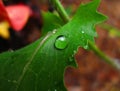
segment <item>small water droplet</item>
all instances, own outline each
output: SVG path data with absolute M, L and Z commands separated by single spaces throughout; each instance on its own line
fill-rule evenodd
M 55 34 L 57 30 L 58 29 L 54 29 L 53 32 Z
M 85 33 L 83 30 L 82 33 Z
M 74 60 L 71 56 L 69 59 L 70 63 L 71 62 Z
M 72 57 L 73 56 L 78 52 L 75 50 L 74 49 L 73 53 Z
M 85 44 L 84 49 L 88 49 L 88 45 L 86 45 Z
M 56 41 L 55 42 L 55 47 L 58 49 L 65 49 L 67 47 L 68 43 L 68 42 L 65 36 L 62 35 L 62 36 L 57 37 Z
M 8 80 L 8 82 L 11 82 L 11 80 Z
M 17 83 L 17 81 L 15 80 L 13 80 L 13 83 Z
M 56 91 L 57 91 L 57 89 L 53 90 Z

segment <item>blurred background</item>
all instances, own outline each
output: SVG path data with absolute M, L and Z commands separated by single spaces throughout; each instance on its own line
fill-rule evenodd
M 91 51 L 87 50 L 82 49 L 84 48 L 79 48 L 79 50 L 75 57 L 76 57 L 76 59 L 78 64 L 78 68 L 76 69 L 69 67 L 66 69 L 65 76 L 65 84 L 68 90 L 69 91 L 120 91 L 120 71 L 103 62 L 103 60 L 96 55 Z M 22 29 L 18 31 L 11 27 L 9 27 L 8 31 L 6 30 L 9 35 L 10 36 L 5 37 L 1 31 L 2 31 L 1 26 L 1 24 L 4 21 L 0 19 L 1 23 L 0 22 L 0 52 L 9 51 L 15 50 L 23 47 L 33 42 L 39 38 L 40 38 L 43 24 L 43 20 L 41 15 L 41 11 L 50 11 L 52 12 L 54 10 L 52 6 L 48 1 L 49 0 L 3 0 L 5 7 L 12 5 L 23 4 L 28 6 L 29 7 L 33 14 L 27 19 L 26 23 Z M 114 59 L 119 61 L 120 63 L 120 0 L 101 0 L 101 2 L 100 6 L 98 10 L 104 14 L 108 16 L 108 20 L 106 22 L 96 26 L 96 29 L 98 33 L 98 37 L 95 39 L 96 41 L 97 46 L 107 55 Z M 81 3 L 86 3 L 91 0 L 61 0 L 61 1 L 65 8 L 67 12 L 70 16 L 74 15 L 75 12 L 78 7 Z M 0 17 L 2 17 L 1 14 Z

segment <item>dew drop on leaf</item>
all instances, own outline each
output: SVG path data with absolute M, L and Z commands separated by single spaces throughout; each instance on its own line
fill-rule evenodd
M 56 89 L 53 91 L 58 91 Z
M 74 60 L 74 56 L 70 57 L 69 58 L 69 62 L 75 61 Z
M 83 34 L 86 32 L 82 31 L 82 35 Z
M 69 58 L 69 61 L 72 62 L 74 60 L 71 58 Z
M 55 47 L 58 49 L 65 49 L 67 47 L 68 43 L 67 38 L 66 37 L 62 35 L 62 36 L 57 37 L 56 41 L 55 42 Z
M 11 82 L 9 79 L 8 82 Z
M 55 28 L 53 31 L 54 35 L 55 34 L 57 30 Z
M 86 45 L 85 44 L 84 49 L 88 49 L 88 45 Z

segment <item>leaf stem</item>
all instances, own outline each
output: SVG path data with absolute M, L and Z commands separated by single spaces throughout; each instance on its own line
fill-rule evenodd
M 116 68 L 119 68 L 120 70 L 120 65 L 115 61 L 117 60 L 113 60 L 102 52 L 96 45 L 89 41 L 88 44 L 90 48 L 91 48 L 94 53 L 102 59 L 105 61 L 103 62 L 105 62 Z M 54 5 L 56 10 L 64 21 L 66 23 L 70 21 L 69 17 L 66 12 L 64 8 L 59 0 L 51 0 Z
M 120 33 L 119 29 L 116 28 L 110 25 L 110 24 L 103 23 L 98 25 L 105 30 L 107 30 L 110 36 L 113 37 L 120 37 Z
M 65 23 L 69 22 L 69 17 L 65 10 L 64 9 L 64 8 L 59 0 L 51 0 L 51 1 L 54 5 L 55 9 L 56 9 L 60 16 L 64 21 Z
M 117 62 L 118 61 L 109 57 L 100 50 L 93 42 L 89 41 L 88 42 L 89 47 L 93 50 L 95 54 L 99 56 L 99 57 L 103 59 L 103 61 L 109 64 L 115 68 L 120 69 L 120 64 Z

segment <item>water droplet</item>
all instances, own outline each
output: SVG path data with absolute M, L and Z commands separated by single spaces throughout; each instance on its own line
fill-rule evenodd
M 57 91 L 57 89 L 53 90 L 56 91 Z
M 85 33 L 83 30 L 82 33 Z
M 13 83 L 17 83 L 17 81 L 15 80 L 13 80 Z
M 84 49 L 88 49 L 88 45 L 86 45 L 85 44 Z
M 11 82 L 11 80 L 8 80 L 8 82 Z
M 74 60 L 71 56 L 69 59 L 70 62 L 74 61 Z
M 56 41 L 55 42 L 55 47 L 58 49 L 65 49 L 67 47 L 68 43 L 68 42 L 65 36 L 62 35 L 62 36 L 57 37 Z
M 78 52 L 75 50 L 74 49 L 73 53 L 72 57 L 73 56 Z
M 52 75 L 48 75 L 48 78 L 52 77 L 50 76 Z
M 57 30 L 55 28 L 53 31 L 54 35 L 55 34 Z

